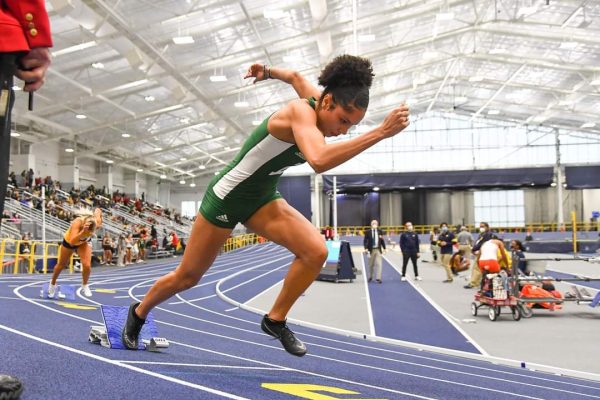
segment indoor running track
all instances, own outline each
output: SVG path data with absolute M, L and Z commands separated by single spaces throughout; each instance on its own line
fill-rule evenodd
M 0 276 L 0 372 L 18 376 L 26 387 L 22 399 L 143 399 L 418 399 L 600 399 L 600 382 L 535 372 L 527 369 L 499 366 L 491 363 L 347 337 L 298 326 L 292 327 L 307 344 L 309 352 L 303 359 L 286 354 L 279 344 L 260 331 L 259 323 L 261 316 L 236 308 L 215 294 L 218 289 L 226 296 L 248 300 L 282 279 L 292 257 L 287 251 L 272 243 L 243 249 L 220 256 L 199 285 L 170 300 L 154 311 L 160 334 L 170 340 L 171 346 L 162 353 L 136 352 L 107 349 L 86 341 L 90 325 L 102 323 L 98 304 L 126 305 L 142 297 L 153 281 L 174 267 L 174 260 L 93 273 L 91 281 L 94 295 L 90 300 L 79 295 L 74 303 L 39 299 L 40 286 L 49 277 L 40 275 Z M 78 284 L 79 276 L 65 274 L 61 282 Z

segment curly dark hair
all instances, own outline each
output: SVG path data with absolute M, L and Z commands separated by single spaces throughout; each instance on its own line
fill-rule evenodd
M 372 83 L 374 75 L 371 61 L 365 58 L 349 55 L 340 55 L 335 58 L 322 70 L 318 80 L 319 84 L 325 88 L 321 97 L 321 101 L 325 95 L 331 93 L 334 103 L 339 104 L 343 107 L 347 107 L 354 106 L 358 108 L 367 109 L 369 102 L 369 89 Z

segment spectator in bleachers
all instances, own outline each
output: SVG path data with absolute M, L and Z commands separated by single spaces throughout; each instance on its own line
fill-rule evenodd
M 9 181 L 8 181 L 10 185 L 14 186 L 15 188 L 18 187 L 16 177 L 16 175 L 14 171 L 11 171 L 9 175 Z
M 153 223 L 151 226 L 150 235 L 152 239 L 156 239 L 158 238 L 157 231 Z
M 125 266 L 126 248 L 125 240 L 125 236 L 122 232 L 119 236 L 117 243 L 117 266 Z
M 103 262 L 102 260 L 101 264 L 111 265 L 115 265 L 112 262 L 113 252 L 112 254 L 113 243 L 112 238 L 111 238 L 109 233 L 107 232 L 106 231 L 102 240 L 103 256 Z
M 132 263 L 132 257 L 133 239 L 131 231 L 125 238 L 125 247 L 126 251 L 125 260 L 125 265 L 128 265 Z
M 19 254 L 29 254 L 31 251 L 31 245 L 30 241 L 31 239 L 30 235 L 27 231 L 21 238 L 21 241 L 19 245 Z

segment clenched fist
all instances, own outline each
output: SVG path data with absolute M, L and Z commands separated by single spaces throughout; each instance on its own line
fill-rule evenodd
M 392 137 L 400 132 L 406 128 L 410 124 L 409 119 L 410 112 L 408 107 L 406 104 L 402 104 L 397 108 L 391 111 L 386 117 L 380 126 L 385 137 L 387 138 Z

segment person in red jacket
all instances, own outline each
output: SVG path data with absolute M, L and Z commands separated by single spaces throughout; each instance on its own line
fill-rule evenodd
M 6 191 L 10 151 L 10 129 L 11 125 L 10 116 L 14 102 L 13 83 L 13 74 L 25 82 L 24 90 L 31 93 L 43 85 L 46 71 L 50 63 L 50 53 L 48 48 L 52 46 L 49 19 L 45 6 L 45 0 L 0 0 L 0 215 L 2 215 Z

